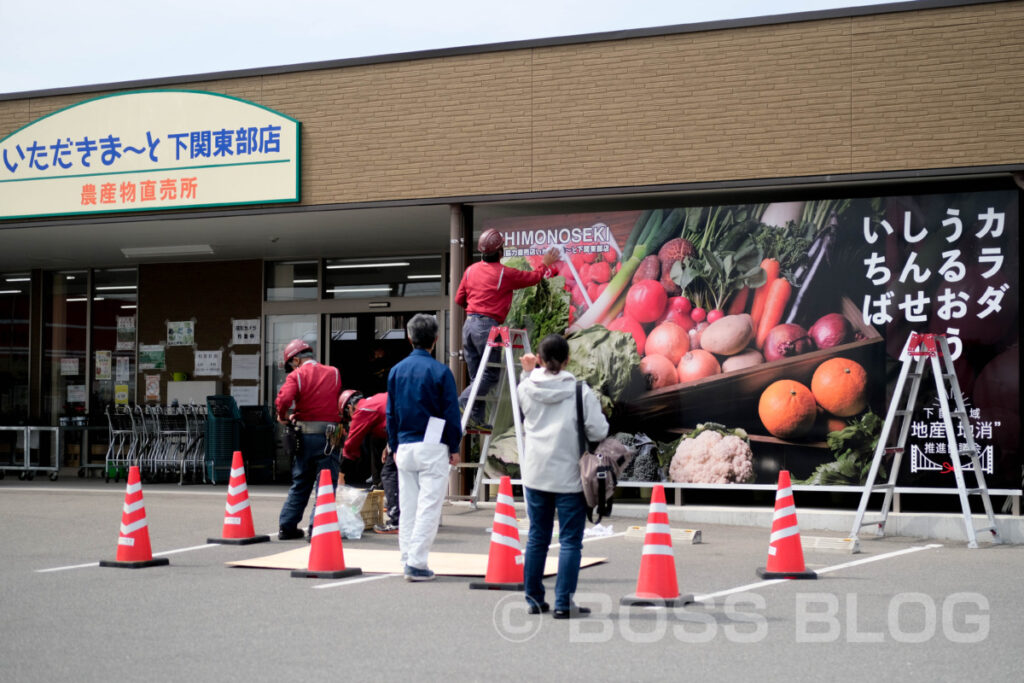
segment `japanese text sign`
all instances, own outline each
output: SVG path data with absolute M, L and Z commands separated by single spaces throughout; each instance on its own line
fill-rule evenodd
M 188 91 L 162 90 L 119 94 L 88 100 L 34 121 L 0 141 L 0 218 L 133 211 L 253 203 L 294 202 L 299 200 L 299 122 L 259 105 L 218 94 Z

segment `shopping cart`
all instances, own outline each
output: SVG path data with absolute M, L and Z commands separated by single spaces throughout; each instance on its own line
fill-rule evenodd
M 109 431 L 109 438 L 104 467 L 104 481 L 108 483 L 112 477 L 116 483 L 123 476 L 127 477 L 127 469 L 132 463 L 132 449 L 134 444 L 132 419 L 131 410 L 126 406 L 116 406 L 108 405 L 105 410 Z

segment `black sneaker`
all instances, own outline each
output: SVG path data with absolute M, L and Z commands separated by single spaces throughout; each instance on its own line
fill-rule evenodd
M 399 533 L 399 527 L 388 522 L 384 524 L 375 524 L 373 528 L 374 532 L 378 534 L 394 535 Z
M 297 528 L 287 529 L 283 527 L 279 529 L 278 538 L 280 540 L 290 540 L 301 539 L 305 537 L 303 530 Z

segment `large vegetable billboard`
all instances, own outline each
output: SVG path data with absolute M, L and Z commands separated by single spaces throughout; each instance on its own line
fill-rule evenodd
M 498 219 L 484 225 L 504 233 L 507 264 L 524 269 L 538 268 L 543 252 L 554 245 L 563 251 L 558 276 L 516 294 L 507 324 L 527 329 L 534 343 L 549 332 L 567 334 L 571 351 L 569 370 L 596 388 L 616 436 L 638 450 L 627 479 L 698 484 L 775 483 L 779 469 L 789 469 L 799 484 L 858 485 L 865 480 L 901 367 L 900 356 L 911 332 L 944 334 L 990 487 L 1020 488 L 1022 471 L 1019 444 L 1018 191 L 800 201 L 722 206 L 663 207 L 647 210 Z M 916 399 L 899 480 L 905 486 L 955 486 L 934 380 L 928 374 Z M 498 421 L 486 462 L 489 474 L 519 473 L 510 419 Z

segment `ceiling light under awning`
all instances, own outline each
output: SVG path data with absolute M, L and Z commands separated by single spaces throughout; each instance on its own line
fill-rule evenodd
M 206 255 L 215 253 L 210 245 L 200 244 L 196 245 L 174 245 L 154 247 L 132 247 L 122 248 L 121 251 L 126 258 L 137 258 L 171 256 L 198 255 Z

